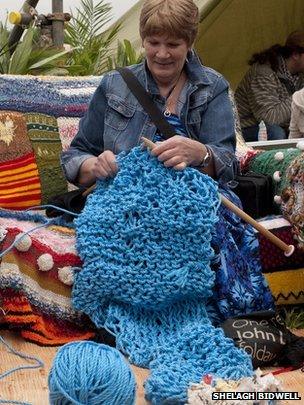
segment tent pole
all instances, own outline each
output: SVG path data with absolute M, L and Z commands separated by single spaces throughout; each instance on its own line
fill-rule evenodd
M 63 6 L 63 0 L 52 0 L 52 12 L 53 16 L 52 21 L 52 31 L 53 45 L 56 47 L 63 47 L 64 41 L 64 27 Z

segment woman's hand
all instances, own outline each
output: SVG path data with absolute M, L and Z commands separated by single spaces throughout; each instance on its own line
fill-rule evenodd
M 109 177 L 115 177 L 118 171 L 118 166 L 116 160 L 116 156 L 111 151 L 107 150 L 106 150 L 99 155 L 96 160 L 95 163 L 92 168 L 92 171 L 95 177 L 98 179 L 100 178 L 105 179 Z
M 182 170 L 189 166 L 198 166 L 202 161 L 204 157 L 207 153 L 207 149 L 203 144 L 199 142 L 179 135 L 175 135 L 175 136 L 169 139 L 162 142 L 156 143 L 156 145 L 151 152 L 151 154 L 157 157 L 159 161 L 163 162 L 166 167 L 170 167 L 178 170 Z
M 85 186 L 89 186 L 93 184 L 96 180 L 101 178 L 104 179 L 115 176 L 118 170 L 118 166 L 116 160 L 116 156 L 110 151 L 108 150 L 101 153 L 98 157 L 94 157 L 86 159 L 82 164 L 80 168 L 78 180 L 79 183 Z

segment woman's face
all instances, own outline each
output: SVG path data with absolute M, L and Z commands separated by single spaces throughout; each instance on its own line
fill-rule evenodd
M 143 41 L 143 46 L 145 50 L 148 67 L 154 78 L 159 84 L 166 84 L 175 83 L 183 68 L 189 48 L 186 41 L 183 39 L 173 38 L 166 35 L 155 35 L 151 36 L 147 36 Z

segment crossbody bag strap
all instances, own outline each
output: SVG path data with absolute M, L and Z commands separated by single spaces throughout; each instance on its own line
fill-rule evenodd
M 164 138 L 168 139 L 177 134 L 173 126 L 169 124 L 167 120 L 163 116 L 161 112 L 156 105 L 152 99 L 151 96 L 144 88 L 130 69 L 126 68 L 117 68 L 116 70 L 118 71 L 129 88 L 138 101 L 151 118 L 153 122 Z

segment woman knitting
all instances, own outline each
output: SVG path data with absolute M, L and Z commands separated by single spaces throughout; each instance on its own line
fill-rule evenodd
M 166 167 L 181 171 L 187 167 L 193 167 L 213 177 L 222 187 L 221 191 L 235 202 L 236 196 L 224 185 L 233 179 L 237 169 L 237 161 L 234 153 L 235 145 L 234 117 L 228 93 L 228 83 L 219 73 L 210 68 L 203 66 L 192 47 L 198 30 L 199 16 L 198 9 L 192 0 L 146 0 L 143 5 L 140 17 L 140 33 L 146 57 L 143 63 L 129 67 L 151 96 L 170 124 L 176 127 L 176 135 L 170 139 L 164 140 L 146 112 L 133 95 L 118 72 L 114 71 L 104 75 L 92 99 L 88 110 L 80 123 L 79 130 L 70 147 L 62 156 L 62 163 L 68 180 L 81 185 L 90 186 L 99 178 L 115 177 L 119 169 L 116 158 L 120 152 L 129 151 L 139 144 L 142 136 L 158 142 L 152 152 Z M 212 263 L 212 267 L 216 273 L 216 282 L 213 296 L 210 300 L 210 314 L 217 323 L 232 315 L 272 308 L 271 295 L 262 276 L 258 255 L 258 245 L 252 229 L 243 223 L 231 212 L 222 206 L 219 213 L 220 219 L 214 230 L 212 246 L 216 254 Z

